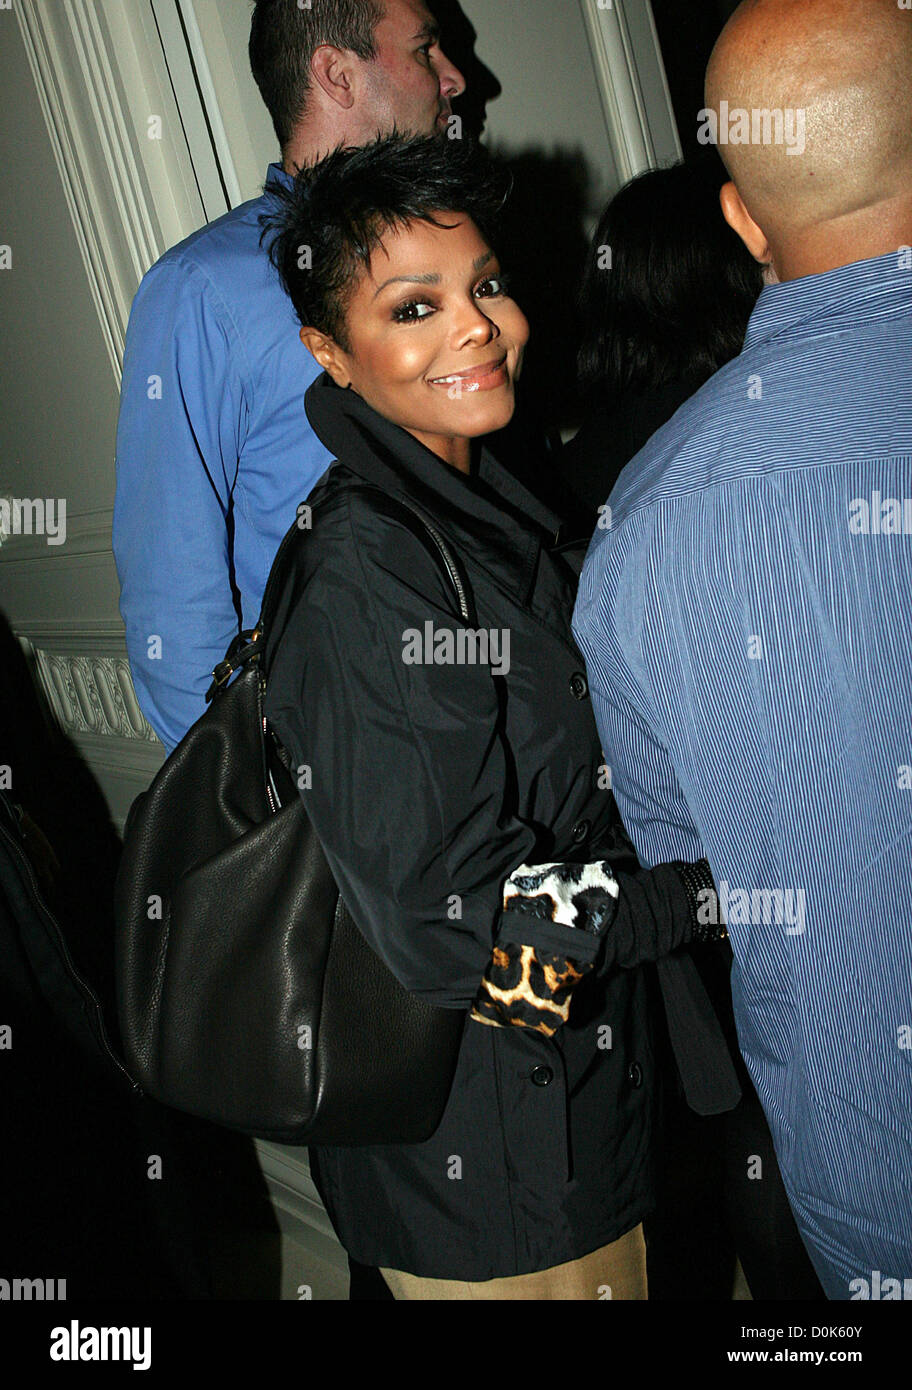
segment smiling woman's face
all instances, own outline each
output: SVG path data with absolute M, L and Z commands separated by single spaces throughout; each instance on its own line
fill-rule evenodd
M 474 223 L 462 214 L 434 213 L 445 229 L 419 220 L 386 235 L 350 298 L 345 317 L 350 349 L 346 351 L 315 329 L 301 329 L 302 341 L 340 386 L 352 386 L 378 413 L 404 428 L 445 461 L 468 472 L 470 440 L 506 426 L 515 410 L 514 390 L 529 332 L 527 319 L 506 292 L 499 263 Z

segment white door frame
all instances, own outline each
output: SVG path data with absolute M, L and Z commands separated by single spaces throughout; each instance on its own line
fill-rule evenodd
M 166 62 L 206 213 L 207 222 L 213 220 L 242 201 L 241 191 L 203 41 L 192 0 L 149 0 L 156 22 Z
M 609 137 L 621 179 L 624 183 L 643 171 L 673 163 L 683 156 L 650 0 L 579 0 L 590 44 Z

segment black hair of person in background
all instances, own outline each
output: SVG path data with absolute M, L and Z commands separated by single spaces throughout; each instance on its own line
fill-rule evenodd
M 581 287 L 582 339 L 577 361 L 583 423 L 577 435 L 563 450 L 561 468 L 565 482 L 581 504 L 594 530 L 599 513 L 622 469 L 647 441 L 704 382 L 741 350 L 748 321 L 763 286 L 762 271 L 722 217 L 717 194 L 726 174 L 714 153 L 712 157 L 642 174 L 623 187 L 605 209 L 589 248 Z
M 763 286 L 763 272 L 722 218 L 718 195 L 725 173 L 713 152 L 709 158 L 643 174 L 624 187 L 605 209 L 590 247 L 581 295 L 585 329 L 577 365 L 587 413 L 581 431 L 564 450 L 564 478 L 587 511 L 592 528 L 621 471 L 649 439 L 706 380 L 740 352 L 749 319 Z M 737 1253 L 754 1299 L 823 1299 L 822 1290 L 799 1236 L 783 1186 L 766 1120 L 738 1050 L 731 1000 L 731 947 L 724 942 L 689 948 L 735 1057 L 743 1098 L 733 1112 L 702 1118 L 687 1107 L 667 1041 L 664 1047 L 665 1089 L 657 1208 L 645 1223 L 649 1300 L 730 1299 Z M 605 248 L 611 249 L 611 269 L 607 268 Z

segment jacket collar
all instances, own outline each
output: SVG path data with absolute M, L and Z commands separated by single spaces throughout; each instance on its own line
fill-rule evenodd
M 501 584 L 505 583 L 523 605 L 528 604 L 542 542 L 554 544 L 562 520 L 541 502 L 495 459 L 487 445 L 482 446 L 477 478 L 469 478 L 445 463 L 403 428 L 384 418 L 353 390 L 342 390 L 325 372 L 311 385 L 304 399 L 309 422 L 325 447 L 354 474 L 386 491 L 416 503 L 441 522 L 459 547 Z

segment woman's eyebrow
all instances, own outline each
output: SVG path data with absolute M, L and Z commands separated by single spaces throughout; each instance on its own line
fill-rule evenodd
M 430 273 L 411 275 L 403 275 L 392 277 L 379 286 L 373 298 L 375 299 L 384 288 L 391 284 L 399 282 L 412 283 L 427 285 L 438 284 L 441 278 L 438 273 L 428 272 Z
M 374 295 L 374 300 L 388 285 L 401 282 L 428 285 L 439 284 L 441 279 L 440 275 L 434 271 L 422 274 L 393 276 L 379 286 Z M 473 261 L 473 272 L 477 273 L 495 257 L 493 251 L 488 250 Z

